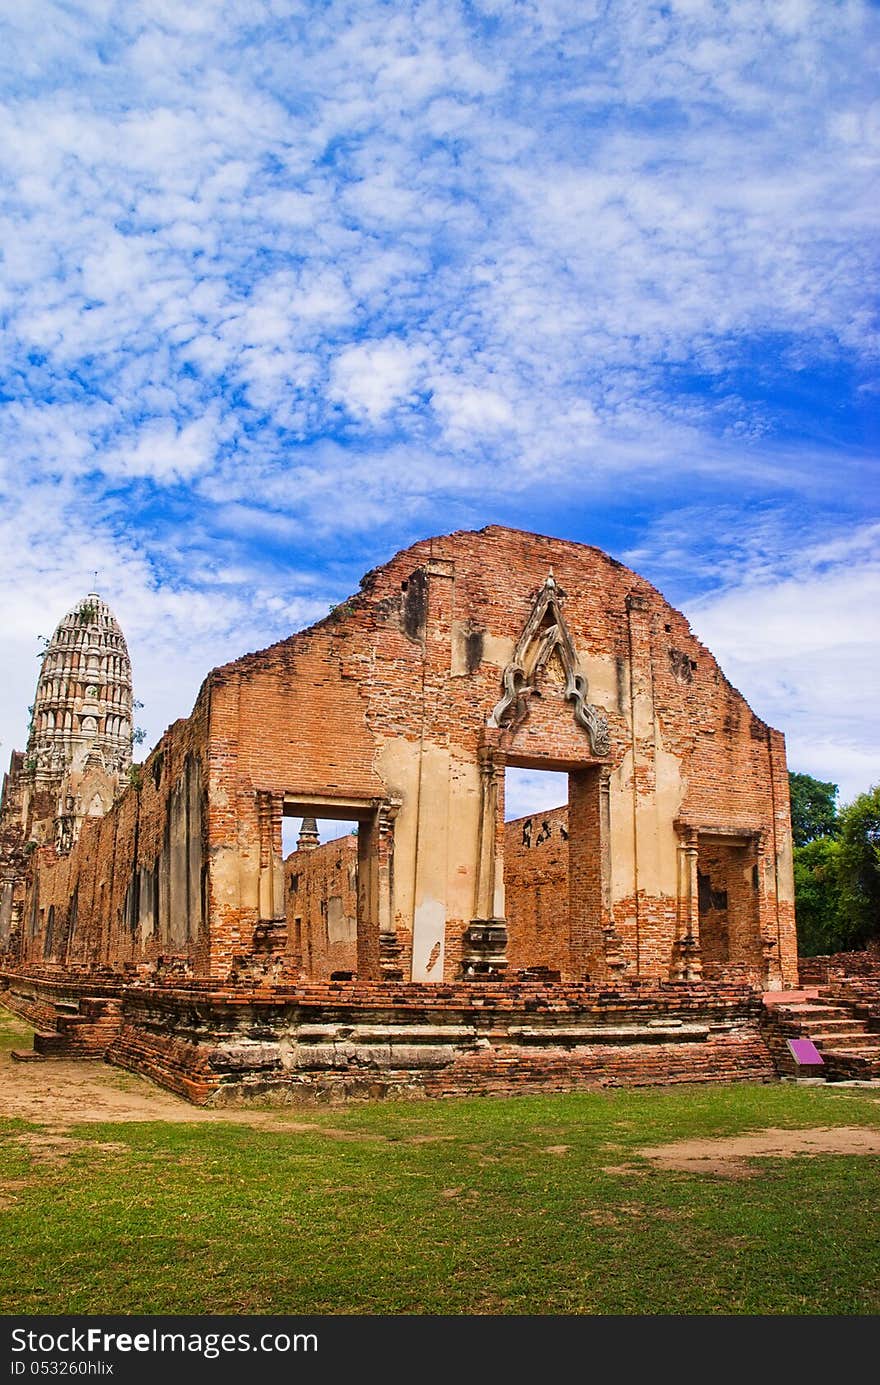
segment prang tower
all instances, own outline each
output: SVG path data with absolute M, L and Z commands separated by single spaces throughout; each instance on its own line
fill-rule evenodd
M 132 758 L 133 708 L 131 664 L 124 636 L 108 604 L 92 591 L 65 614 L 45 648 L 36 689 L 26 750 L 13 752 L 0 803 L 0 952 L 15 927 L 28 859 L 36 847 L 54 847 L 59 854 L 68 853 L 78 838 L 84 818 L 105 815 L 128 781 Z
M 24 767 L 32 773 L 34 818 L 55 820 L 55 847 L 63 852 L 73 844 L 85 816 L 102 816 L 110 807 L 129 772 L 132 760 L 132 682 L 131 665 L 124 636 L 108 604 L 92 591 L 63 617 L 45 651 L 36 692 Z

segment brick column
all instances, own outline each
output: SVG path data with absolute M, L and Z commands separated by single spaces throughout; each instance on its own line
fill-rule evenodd
M 633 885 L 631 914 L 620 922 L 628 950 L 634 958 L 637 972 L 641 970 L 644 882 L 641 868 L 643 855 L 651 859 L 650 841 L 657 829 L 656 776 L 656 738 L 652 659 L 652 620 L 649 599 L 641 593 L 631 591 L 626 597 L 629 685 L 629 718 L 631 738 L 632 821 L 633 835 Z
M 483 746 L 480 752 L 481 800 L 473 917 L 465 933 L 462 964 L 465 977 L 502 975 L 507 966 L 507 929 L 503 911 L 503 819 L 505 758 L 493 746 Z
M 755 866 L 758 890 L 757 909 L 757 920 L 764 971 L 764 984 L 768 990 L 782 990 L 784 985 L 780 950 L 779 923 L 775 879 L 770 883 L 773 870 L 773 852 L 768 853 L 766 834 L 762 832 L 758 835 L 755 847 Z
M 784 737 L 780 732 L 767 728 L 767 760 L 770 777 L 772 823 L 767 842 L 768 866 L 765 878 L 769 893 L 772 889 L 774 921 L 762 919 L 762 935 L 775 937 L 778 945 L 775 954 L 784 986 L 796 986 L 798 982 L 797 938 L 794 905 L 793 854 L 790 813 L 789 788 Z
M 283 795 L 260 791 L 257 795 L 260 851 L 259 894 L 259 916 L 261 923 L 285 918 L 282 836 Z
M 379 836 L 378 812 L 369 819 L 359 822 L 358 830 L 357 889 L 357 974 L 359 979 L 375 981 L 380 979 L 379 892 L 378 844 Z
M 403 950 L 396 933 L 393 892 L 394 878 L 394 822 L 401 805 L 400 800 L 388 799 L 379 804 L 376 816 L 375 840 L 377 888 L 377 917 L 379 950 L 379 967 L 382 980 L 399 981 L 403 975 L 400 959 Z
M 421 634 L 414 628 L 411 637 L 422 640 L 423 656 L 420 717 L 421 725 L 416 813 L 417 819 L 415 848 L 411 980 L 439 983 L 444 977 L 448 901 L 447 892 L 449 873 L 450 751 L 448 735 L 440 730 L 449 714 L 449 679 L 454 583 L 454 562 L 434 554 L 420 571 L 423 595 Z
M 678 848 L 678 936 L 676 942 L 676 954 L 673 960 L 672 979 L 684 981 L 699 980 L 702 974 L 700 954 L 698 870 L 698 832 L 692 828 L 684 828 L 684 839 Z

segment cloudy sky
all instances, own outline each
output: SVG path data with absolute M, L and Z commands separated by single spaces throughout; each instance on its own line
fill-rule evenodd
M 0 411 L 0 758 L 24 744 L 40 637 L 97 581 L 128 636 L 148 747 L 191 703 L 208 668 L 317 620 L 400 547 L 432 533 L 499 522 L 597 545 L 643 573 L 680 607 L 760 716 L 787 733 L 790 766 L 839 783 L 843 800 L 880 780 L 878 649 L 880 503 L 877 493 L 878 6 L 866 0 L 156 0 L 0 0 L 0 82 L 2 407 Z

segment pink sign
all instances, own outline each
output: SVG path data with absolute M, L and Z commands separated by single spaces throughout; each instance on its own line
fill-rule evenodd
M 811 1040 L 807 1039 L 788 1039 L 787 1043 L 796 1062 L 800 1065 L 823 1065 L 823 1058 Z

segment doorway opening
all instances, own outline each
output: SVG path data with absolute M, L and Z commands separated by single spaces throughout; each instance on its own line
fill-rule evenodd
M 519 973 L 535 979 L 559 980 L 569 972 L 570 956 L 569 897 L 569 775 L 562 770 L 507 765 L 505 777 L 504 876 L 508 947 L 508 975 Z
M 763 961 L 759 923 L 759 874 L 755 841 L 748 838 L 739 839 L 700 834 L 697 869 L 700 942 L 704 973 L 710 979 L 723 979 L 727 966 L 751 966 L 760 971 Z
M 358 937 L 359 823 L 351 817 L 318 817 L 286 804 L 281 824 L 287 949 L 303 975 L 310 980 L 352 979 L 358 970 Z

